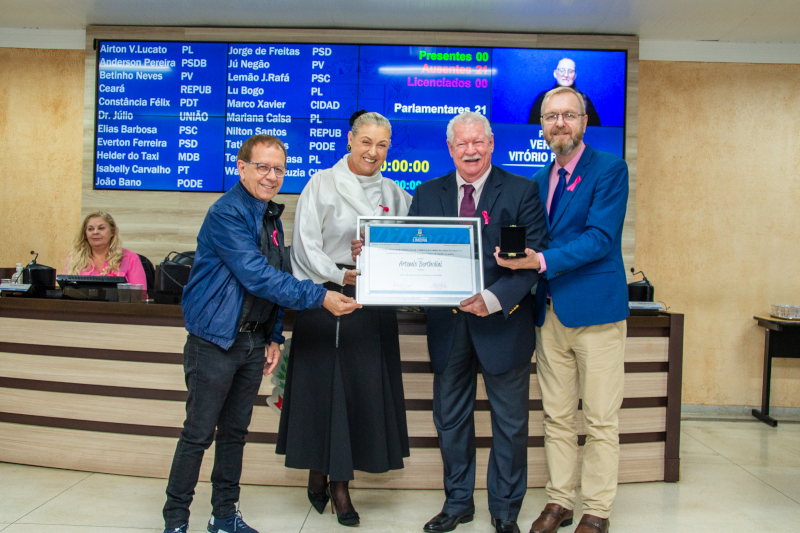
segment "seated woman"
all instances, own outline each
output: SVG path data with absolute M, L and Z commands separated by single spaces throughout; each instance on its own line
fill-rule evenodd
M 98 211 L 88 214 L 84 220 L 80 231 L 76 238 L 64 269 L 64 274 L 96 276 L 124 276 L 128 283 L 143 285 L 144 290 L 147 290 L 146 276 L 139 256 L 135 253 L 121 247 L 121 242 L 118 229 L 112 217 L 107 213 Z

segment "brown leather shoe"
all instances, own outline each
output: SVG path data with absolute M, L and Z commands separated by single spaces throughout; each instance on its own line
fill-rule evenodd
M 605 519 L 589 514 L 584 514 L 581 519 L 579 524 L 574 533 L 607 533 L 609 529 L 609 519 Z
M 570 526 L 573 522 L 573 510 L 567 509 L 557 504 L 548 503 L 537 519 L 533 523 L 529 533 L 555 533 L 559 527 Z

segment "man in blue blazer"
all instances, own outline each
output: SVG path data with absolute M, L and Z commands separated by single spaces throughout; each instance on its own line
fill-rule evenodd
M 491 410 L 493 437 L 487 476 L 489 507 L 496 532 L 519 533 L 516 521 L 527 486 L 527 452 L 530 364 L 535 344 L 535 333 L 532 327 L 534 306 L 531 290 L 541 276 L 534 270 L 514 271 L 498 266 L 491 254 L 499 241 L 500 227 L 512 225 L 527 226 L 527 245 L 538 250 L 547 248 L 546 218 L 536 182 L 492 166 L 493 136 L 488 120 L 481 114 L 468 112 L 455 117 L 447 127 L 448 146 L 456 168 L 455 172 L 422 184 L 416 190 L 408 216 L 441 217 L 481 217 L 485 290 L 462 302 L 459 308 L 434 307 L 427 310 L 427 337 L 430 356 L 435 373 L 433 414 L 444 466 L 445 503 L 441 512 L 424 526 L 425 531 L 436 533 L 453 530 L 459 524 L 473 519 L 476 450 L 473 412 L 477 386 L 477 373 L 481 367 Z
M 621 239 L 628 195 L 628 169 L 623 159 L 593 149 L 582 141 L 587 121 L 583 99 L 572 88 L 560 87 L 549 92 L 543 101 L 542 122 L 543 134 L 557 158 L 533 177 L 548 213 L 549 250 L 529 250 L 526 259 L 514 261 L 497 258 L 497 264 L 512 269 L 532 269 L 544 276 L 536 291 L 537 371 L 541 388 L 544 414 L 545 449 L 550 477 L 546 489 L 549 501 L 541 515 L 532 525 L 531 533 L 554 533 L 559 527 L 571 524 L 576 500 L 578 445 L 575 421 L 580 390 L 586 431 L 583 464 L 580 480 L 584 515 L 575 533 L 605 533 L 608 529 L 608 519 L 616 492 L 619 454 L 618 413 L 623 398 L 624 358 L 628 296 L 621 250 Z

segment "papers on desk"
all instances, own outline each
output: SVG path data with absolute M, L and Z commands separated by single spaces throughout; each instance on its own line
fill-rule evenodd
M 22 293 L 26 292 L 31 288 L 32 284 L 26 284 L 11 283 L 7 284 L 0 284 L 0 291 L 7 292 L 18 292 Z

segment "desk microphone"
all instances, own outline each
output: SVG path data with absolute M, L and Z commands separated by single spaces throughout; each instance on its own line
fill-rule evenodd
M 36 262 L 39 254 L 34 251 L 31 251 L 30 254 L 32 255 L 36 254 L 35 255 L 34 259 L 24 268 L 32 267 L 30 266 L 36 265 Z
M 635 272 L 635 270 L 632 266 L 630 270 L 633 276 L 634 276 L 637 274 L 642 274 L 643 278 L 642 282 L 643 281 L 647 282 L 648 281 L 643 271 Z
M 635 272 L 634 268 L 629 269 L 633 275 L 642 274 L 644 280 L 632 282 L 628 284 L 629 301 L 640 302 L 654 302 L 654 288 L 653 286 L 646 277 L 643 271 Z

